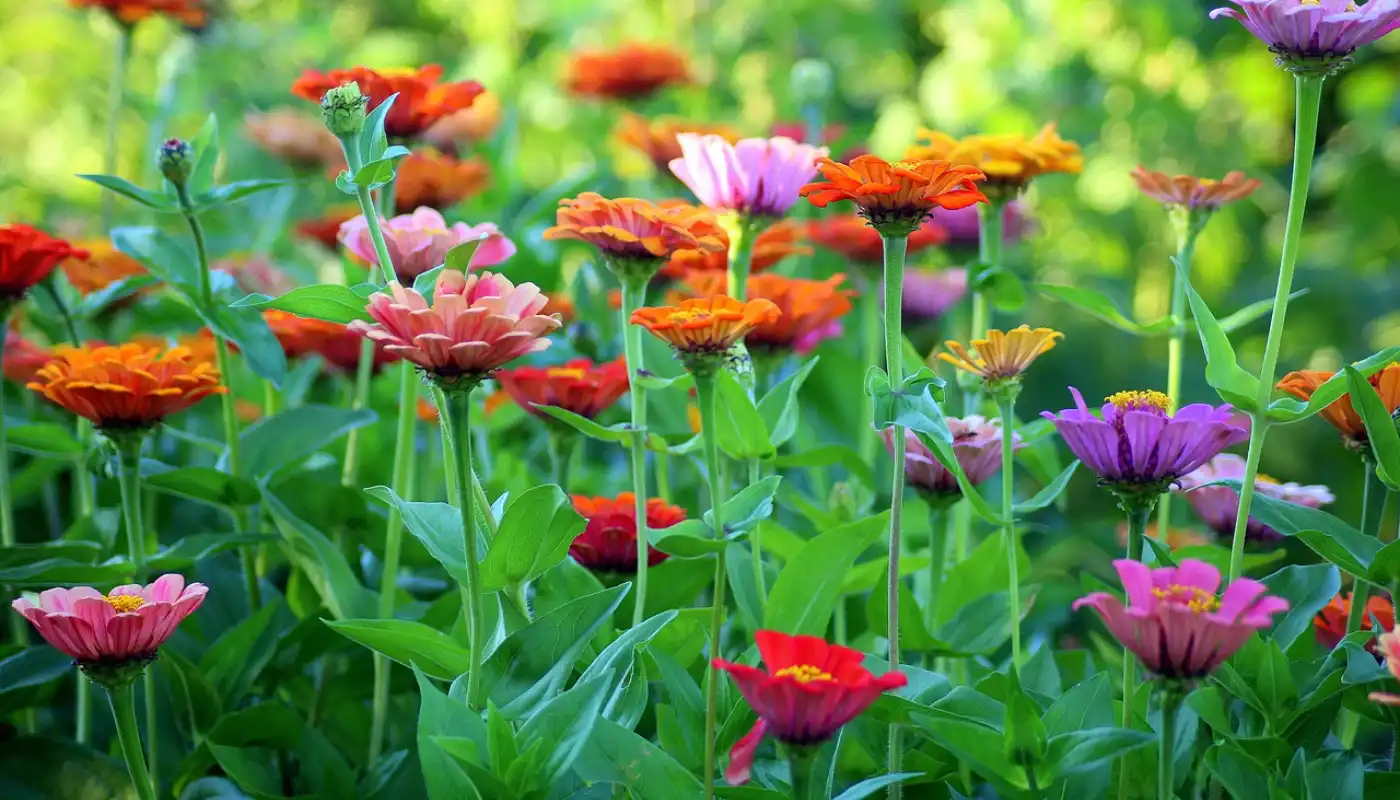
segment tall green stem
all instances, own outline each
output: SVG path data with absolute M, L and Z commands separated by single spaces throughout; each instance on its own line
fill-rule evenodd
M 118 452 L 118 477 L 124 528 L 128 541 L 129 555 L 134 569 L 135 581 L 143 584 L 148 578 L 146 559 L 146 536 L 143 522 L 140 468 L 142 437 L 138 435 L 128 435 L 116 441 Z M 144 673 L 144 692 L 147 734 L 148 761 L 152 775 L 158 775 L 158 727 L 154 668 L 148 668 Z
M 1363 534 L 1379 537 L 1379 528 L 1385 505 L 1385 488 L 1376 473 L 1375 460 L 1370 457 L 1363 459 L 1364 481 L 1360 530 Z M 1358 577 L 1354 583 L 1347 623 L 1347 634 L 1360 630 L 1365 619 L 1365 609 L 1370 591 L 1370 584 Z
M 644 369 L 641 327 L 630 323 L 632 313 L 644 304 L 649 276 L 630 274 L 618 271 L 622 287 L 621 321 L 625 359 L 628 371 L 631 412 L 631 436 L 629 451 L 634 500 L 634 511 L 637 522 L 637 561 L 635 579 L 634 626 L 644 621 L 646 612 L 649 539 L 646 526 L 647 484 L 646 460 L 647 412 L 646 390 L 638 379 Z
M 1278 280 L 1259 378 L 1259 388 L 1252 420 L 1251 433 L 1231 550 L 1230 581 L 1238 579 L 1242 572 L 1246 529 L 1265 437 L 1269 426 L 1269 419 L 1264 412 L 1272 398 L 1290 294 L 1301 238 L 1305 207 L 1315 149 L 1324 75 L 1296 74 L 1295 79 L 1296 113 L 1293 171 Z
M 1002 267 L 1004 209 L 1007 202 L 999 198 L 977 206 L 979 222 L 979 272 L 989 272 Z M 970 306 L 971 310 L 969 339 L 982 337 L 991 323 L 986 295 L 974 284 L 970 292 Z M 981 408 L 982 390 L 980 382 L 967 383 L 963 393 L 963 415 L 979 414 Z
M 133 688 L 131 682 L 123 685 L 107 689 L 109 704 L 114 718 L 119 744 L 139 800 L 155 800 L 157 794 L 142 754 L 142 747 L 136 718 Z
M 945 512 L 944 508 L 930 508 L 929 516 L 930 534 L 930 559 L 928 572 L 929 588 L 928 603 L 925 616 L 927 628 L 930 632 L 938 631 L 938 602 L 943 581 L 948 545 L 948 533 L 955 524 L 953 514 Z
M 106 126 L 106 139 L 104 157 L 104 172 L 108 175 L 116 176 L 118 169 L 118 156 L 120 121 L 129 56 L 132 29 L 130 25 L 117 22 L 117 36 L 114 43 L 112 72 L 109 78 L 108 104 Z M 103 192 L 101 199 L 100 213 L 103 231 L 108 232 L 112 229 L 115 204 L 115 198 L 112 192 Z
M 713 535 L 716 540 L 724 540 L 723 514 L 724 482 L 720 478 L 720 461 L 717 433 L 717 413 L 714 375 L 694 373 L 697 400 L 701 414 L 704 454 L 709 488 Z M 704 772 L 705 797 L 710 800 L 714 797 L 714 780 L 716 756 L 718 671 L 712 664 L 706 671 L 705 693 L 706 697 L 705 759 Z M 721 656 L 720 642 L 726 603 L 726 582 L 727 576 L 724 549 L 716 554 L 710 631 L 711 659 Z
M 0 423 L 0 546 L 11 549 L 17 542 L 10 471 L 10 456 L 4 424 Z M 10 614 L 8 622 L 13 643 L 23 648 L 28 642 L 28 628 L 23 617 L 18 614 Z M 0 311 L 0 361 L 4 360 L 4 349 L 9 313 L 7 309 Z M 26 732 L 33 734 L 36 730 L 36 722 L 33 714 L 26 714 L 23 719 Z M 0 384 L 0 419 L 3 419 L 5 403 L 5 387 Z M 79 678 L 80 697 L 84 684 L 84 679 Z
M 359 410 L 364 408 L 369 404 L 369 399 L 374 358 L 374 343 L 366 338 L 361 343 L 359 358 L 356 371 L 353 391 L 351 397 L 351 410 Z M 346 453 L 343 463 L 341 480 L 342 486 L 353 487 L 358 483 L 359 446 L 362 428 L 358 427 L 348 433 L 346 447 Z
M 880 296 L 871 281 L 866 281 L 860 293 L 861 354 L 862 364 L 879 365 L 883 323 L 883 314 L 880 304 Z M 879 434 L 872 430 L 866 430 L 862 424 L 857 431 L 859 453 L 862 463 L 875 464 L 879 445 Z M 873 419 L 873 399 L 861 391 L 862 419 Z
M 443 440 L 452 447 L 448 456 L 454 463 L 456 483 L 454 500 L 459 510 L 463 533 L 467 583 L 463 588 L 464 621 L 469 638 L 469 651 L 466 699 L 468 707 L 474 710 L 480 710 L 482 648 L 484 636 L 481 624 L 481 609 L 480 570 L 476 544 L 478 539 L 474 509 L 475 494 L 472 488 L 472 440 L 470 424 L 471 396 L 473 389 L 457 389 L 447 394 L 439 409 L 442 422 L 448 433 Z
M 1182 697 L 1173 689 L 1165 688 L 1159 691 L 1161 722 L 1159 733 L 1157 796 L 1159 800 L 1172 800 L 1174 796 L 1174 749 L 1177 719 Z
M 894 442 L 891 487 L 890 521 L 888 542 L 887 609 L 887 629 L 890 669 L 898 669 L 900 662 L 899 621 L 899 588 L 901 541 L 901 521 L 905 481 L 906 429 L 897 425 L 892 428 Z M 886 364 L 891 392 L 900 392 L 903 388 L 902 284 L 907 247 L 907 236 L 882 236 L 884 261 L 884 323 Z M 902 753 L 902 728 L 898 725 L 890 725 L 887 759 L 888 773 L 893 774 L 901 771 Z M 889 798 L 902 797 L 902 787 L 897 783 L 889 787 Z
M 763 551 L 758 529 L 756 526 L 750 533 L 749 542 L 751 550 L 751 565 L 760 611 L 766 604 L 767 593 L 763 561 Z M 757 459 L 749 459 L 747 467 L 747 479 L 748 485 L 753 485 L 761 481 L 761 462 Z
M 1132 561 L 1141 561 L 1146 530 L 1156 500 L 1143 501 L 1141 497 L 1124 497 L 1120 498 L 1120 507 L 1127 513 L 1128 533 L 1126 548 L 1126 559 Z M 1121 727 L 1131 730 L 1133 721 L 1133 709 L 1137 685 L 1135 655 L 1125 648 L 1123 654 L 1122 676 L 1123 694 L 1121 713 Z M 1120 762 L 1119 787 L 1119 799 L 1126 798 L 1128 789 L 1127 760 Z
M 751 260 L 757 232 L 753 223 L 745 217 L 736 213 L 727 217 L 724 222 L 726 232 L 729 238 L 727 282 L 727 295 L 741 301 L 747 300 L 747 282 L 750 272 Z
M 997 398 L 1002 430 L 1001 437 L 1001 512 L 1004 522 L 1004 543 L 1007 553 L 1008 575 L 1008 601 L 1012 655 L 1012 668 L 1018 671 L 1022 663 L 1021 635 L 1020 626 L 1021 613 L 1019 582 L 1019 535 L 1015 519 L 1013 465 L 1015 438 L 1014 393 L 1009 392 Z
M 1186 285 L 1181 276 L 1189 273 L 1199 228 L 1192 223 L 1193 217 L 1189 212 L 1184 212 L 1187 217 L 1180 232 L 1177 256 L 1177 269 L 1172 270 L 1172 281 L 1173 285 L 1170 308 L 1171 331 L 1168 343 L 1168 361 L 1167 394 L 1173 410 L 1181 407 L 1181 376 L 1186 326 Z M 1157 539 L 1166 544 L 1170 525 L 1171 492 L 1161 496 L 1158 514 Z

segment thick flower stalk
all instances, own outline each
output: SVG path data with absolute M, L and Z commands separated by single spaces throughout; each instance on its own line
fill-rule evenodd
M 1239 493 L 1230 487 L 1210 485 L 1223 480 L 1242 480 L 1245 470 L 1244 458 L 1234 454 L 1221 453 L 1180 479 L 1173 488 L 1182 492 L 1196 514 L 1217 536 L 1228 537 L 1234 532 L 1239 504 Z M 1281 501 L 1314 509 L 1333 502 L 1336 498 L 1327 487 L 1322 485 L 1301 485 L 1293 482 L 1281 483 L 1261 473 L 1255 477 L 1255 493 Z M 1283 539 L 1282 534 L 1254 518 L 1249 518 L 1246 529 L 1247 540 L 1260 544 L 1274 544 Z
M 627 576 L 634 575 L 638 568 L 638 548 L 639 528 L 635 511 L 635 497 L 625 491 L 614 498 L 572 495 L 573 508 L 588 521 L 584 530 L 569 546 L 569 555 L 577 563 L 593 572 L 604 575 Z M 671 527 L 687 519 L 685 510 L 657 498 L 650 498 L 646 506 L 645 526 L 647 530 L 657 530 Z M 646 564 L 654 567 L 669 556 L 646 544 Z

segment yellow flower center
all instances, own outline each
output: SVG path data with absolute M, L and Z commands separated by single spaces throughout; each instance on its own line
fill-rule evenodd
M 1171 401 L 1169 397 L 1161 392 L 1153 390 L 1129 390 L 1118 392 L 1106 398 L 1106 401 L 1112 404 L 1121 411 L 1155 409 L 1168 413 L 1171 408 Z
M 548 368 L 546 371 L 546 377 L 553 379 L 565 379 L 582 380 L 585 376 L 585 370 L 578 368 L 564 368 Z
M 1220 605 L 1219 600 L 1216 596 L 1197 587 L 1173 584 L 1164 589 L 1153 588 L 1153 593 L 1158 599 L 1186 606 L 1195 613 L 1209 613 L 1218 610 Z
M 811 664 L 801 664 L 786 667 L 775 673 L 775 677 L 790 677 L 801 683 L 807 683 L 817 681 L 834 681 L 833 675 Z
M 142 607 L 145 603 L 144 599 L 137 595 L 110 595 L 103 598 L 115 609 L 116 613 L 126 613 L 133 612 Z
M 670 313 L 669 319 L 672 323 L 679 324 L 685 324 L 694 321 L 708 321 L 711 317 L 710 312 L 705 310 L 686 310 L 678 309 Z

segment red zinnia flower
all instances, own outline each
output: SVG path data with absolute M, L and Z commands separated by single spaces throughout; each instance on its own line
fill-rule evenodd
M 43 280 L 59 263 L 68 258 L 88 258 L 88 252 L 74 247 L 66 241 L 52 237 L 41 231 L 23 224 L 0 225 L 0 309 L 21 298 L 29 288 Z
M 576 511 L 587 519 L 587 526 L 570 546 L 569 555 L 582 566 L 596 572 L 632 574 L 637 570 L 637 533 L 635 495 L 624 491 L 614 499 L 573 495 L 572 500 Z M 685 510 L 669 504 L 659 498 L 650 498 L 646 506 L 646 526 L 650 529 L 668 528 L 686 520 Z M 654 566 L 666 559 L 668 555 L 648 546 L 648 566 Z
M 574 54 L 569 64 L 567 80 L 568 88 L 577 95 L 622 99 L 632 99 L 644 97 L 668 85 L 686 83 L 690 78 L 685 56 L 665 45 L 630 43 L 609 51 L 581 51 Z
M 23 385 L 34 379 L 35 373 L 54 357 L 51 351 L 26 339 L 17 330 L 7 329 L 5 333 L 5 342 L 2 365 L 4 378 Z
M 157 15 L 166 15 L 183 25 L 195 28 L 202 27 L 208 18 L 202 3 L 198 0 L 69 0 L 70 5 L 76 8 L 93 7 L 102 9 L 124 26 L 130 26 Z
M 765 735 L 770 732 L 785 744 L 810 745 L 828 740 L 885 692 L 906 685 L 907 676 L 895 671 L 877 677 L 862 667 L 863 653 L 810 636 L 793 636 L 765 629 L 755 633 L 755 642 L 767 670 L 714 658 L 713 665 L 728 672 L 747 702 L 760 717 L 753 729 L 733 746 L 725 778 L 732 785 L 743 784 L 749 778 L 755 752 Z
M 388 70 L 378 71 L 364 67 L 322 73 L 314 70 L 307 70 L 292 86 L 292 94 L 318 103 L 329 90 L 351 82 L 357 83 L 362 93 L 369 98 L 368 108 L 370 112 L 392 95 L 398 95 L 385 120 L 385 134 L 391 138 L 416 138 L 437 122 L 454 113 L 470 107 L 484 89 L 477 81 L 438 83 L 444 71 L 440 65 L 428 65 L 415 70 Z
M 629 389 L 628 372 L 623 358 L 596 365 L 586 357 L 568 361 L 561 366 L 541 367 L 526 366 L 502 371 L 495 376 L 502 389 L 523 409 L 533 414 L 543 416 L 534 406 L 539 405 L 556 406 L 591 419 L 615 403 Z

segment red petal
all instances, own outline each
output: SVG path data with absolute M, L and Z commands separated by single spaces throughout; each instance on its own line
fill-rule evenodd
M 725 779 L 731 786 L 738 786 L 747 782 L 750 777 L 755 753 L 767 732 L 768 727 L 767 722 L 760 718 L 748 734 L 735 743 L 730 752 L 730 761 L 725 771 Z

